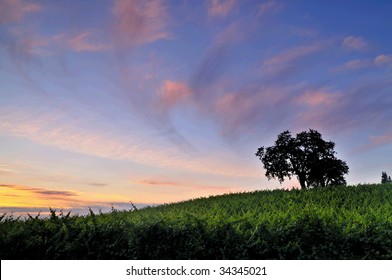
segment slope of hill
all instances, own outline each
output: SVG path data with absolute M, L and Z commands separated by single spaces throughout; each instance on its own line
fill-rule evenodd
M 50 218 L 42 219 L 33 216 L 24 221 L 2 217 L 0 224 L 0 259 L 392 259 L 392 185 L 383 184 L 306 190 L 280 190 L 230 194 L 147 208 L 135 211 L 113 211 L 108 214 L 91 214 L 81 217 L 52 211 Z

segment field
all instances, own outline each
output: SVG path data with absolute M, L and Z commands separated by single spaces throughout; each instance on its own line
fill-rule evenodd
M 392 184 L 365 185 L 319 189 L 286 191 L 280 190 L 232 194 L 211 197 L 131 211 L 118 211 L 113 209 L 111 213 L 105 214 L 92 212 L 86 216 L 77 216 L 52 210 L 49 218 L 31 217 L 25 220 L 3 216 L 0 222 L 0 259 L 7 259 L 392 259 Z

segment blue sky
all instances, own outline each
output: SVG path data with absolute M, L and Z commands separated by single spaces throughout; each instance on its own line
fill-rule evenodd
M 281 185 L 276 181 L 267 181 L 261 164 L 254 155 L 258 147 L 272 145 L 277 135 L 287 129 L 295 133 L 311 128 L 320 131 L 325 139 L 336 142 L 337 157 L 346 161 L 351 169 L 346 181 L 350 184 L 379 182 L 382 171 L 392 173 L 391 153 L 392 149 L 392 20 L 392 1 L 240 1 L 236 0 L 176 1 L 153 0 L 73 1 L 48 1 L 0 0 L 0 199 L 0 211 L 31 211 L 52 207 L 60 209 L 110 208 L 112 204 L 120 208 L 129 206 L 129 201 L 140 205 L 166 203 L 199 197 L 226 193 L 297 186 L 296 180 L 287 181 Z

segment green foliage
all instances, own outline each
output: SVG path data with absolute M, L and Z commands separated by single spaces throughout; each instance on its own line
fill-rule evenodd
M 334 149 L 335 143 L 330 141 L 328 142 L 323 140 L 320 133 L 310 128 L 309 132 L 305 131 L 298 134 L 294 139 L 289 131 L 285 131 L 278 135 L 275 145 L 267 148 L 261 147 L 257 150 L 256 155 L 262 162 L 266 171 L 266 176 L 268 179 L 277 178 L 281 184 L 285 177 L 290 177 L 296 175 L 302 189 L 314 187 L 327 187 L 333 185 L 346 185 L 344 174 L 347 174 L 349 169 L 346 162 L 336 158 Z
M 291 191 L 279 190 L 232 194 L 196 199 L 179 203 L 128 211 L 118 211 L 114 209 L 108 214 L 90 212 L 88 216 L 74 216 L 50 209 L 49 218 L 31 217 L 24 220 L 4 215 L 0 217 L 0 259 L 7 259 L 392 259 L 392 185 L 381 185 L 363 185 L 352 187 L 337 187 Z

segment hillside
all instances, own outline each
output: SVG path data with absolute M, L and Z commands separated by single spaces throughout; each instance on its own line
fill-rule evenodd
M 392 185 L 383 185 L 366 185 L 320 189 L 287 191 L 279 190 L 232 194 L 196 199 L 179 203 L 147 208 L 135 211 L 113 211 L 108 214 L 91 213 L 82 217 L 53 212 L 49 218 L 43 219 L 32 217 L 24 221 L 3 217 L 0 223 L 0 259 L 392 259 Z

